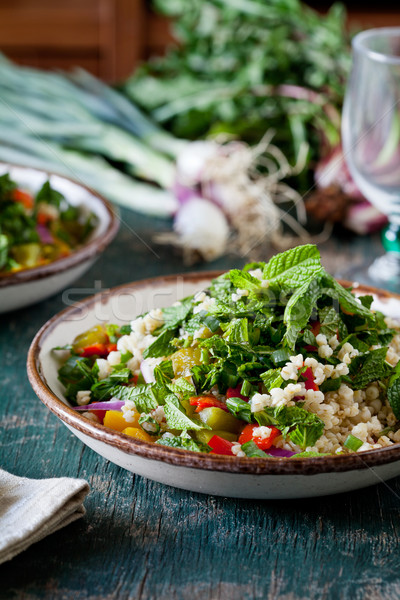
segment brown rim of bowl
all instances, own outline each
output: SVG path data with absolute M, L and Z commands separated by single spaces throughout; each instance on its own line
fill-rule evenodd
M 113 239 L 118 231 L 119 225 L 118 209 L 116 208 L 102 196 L 87 186 L 68 177 L 54 172 L 35 168 L 9 164 L 10 168 L 16 168 L 28 170 L 35 170 L 47 174 L 49 177 L 53 175 L 69 181 L 86 190 L 102 204 L 105 206 L 109 218 L 109 222 L 106 230 L 101 237 L 95 237 L 87 243 L 75 250 L 68 256 L 59 258 L 45 265 L 31 268 L 4 275 L 0 273 L 0 288 L 25 283 L 61 273 L 101 253 L 109 244 Z M 8 165 L 8 163 L 0 162 L 1 165 Z
M 197 453 L 135 440 L 119 432 L 113 431 L 100 424 L 91 422 L 68 406 L 53 393 L 48 385 L 44 376 L 40 374 L 41 368 L 39 358 L 43 340 L 67 316 L 91 307 L 99 298 L 103 304 L 110 297 L 124 290 L 139 290 L 146 287 L 155 287 L 174 281 L 178 277 L 193 282 L 211 279 L 221 274 L 221 271 L 206 271 L 156 277 L 122 285 L 89 297 L 57 314 L 44 324 L 33 340 L 29 349 L 27 359 L 27 372 L 30 383 L 37 396 L 55 415 L 72 428 L 96 440 L 110 445 L 128 454 L 137 455 L 148 460 L 155 460 L 182 467 L 242 474 L 264 475 L 268 474 L 285 475 L 312 475 L 333 472 L 342 472 L 370 468 L 400 460 L 400 444 L 385 448 L 367 451 L 359 454 L 291 459 L 281 458 L 264 459 L 260 458 L 241 458 Z M 395 297 L 400 301 L 400 295 L 370 287 L 360 285 L 357 289 L 368 294 L 375 294 L 382 299 Z M 350 282 L 340 281 L 346 286 Z

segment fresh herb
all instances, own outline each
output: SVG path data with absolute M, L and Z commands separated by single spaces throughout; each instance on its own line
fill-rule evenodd
M 211 448 L 206 444 L 196 441 L 189 437 L 183 436 L 170 436 L 166 437 L 162 436 L 161 438 L 156 441 L 157 444 L 177 448 L 181 448 L 189 451 L 206 453 L 210 452 Z

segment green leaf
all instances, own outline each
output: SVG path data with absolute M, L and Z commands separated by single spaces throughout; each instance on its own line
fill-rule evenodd
M 162 310 L 164 322 L 161 329 L 171 329 L 175 330 L 187 317 L 191 310 L 193 304 L 192 297 L 190 297 L 183 300 L 177 305 L 164 308 Z
M 175 336 L 174 334 L 174 330 L 171 329 L 167 329 L 161 333 L 149 347 L 144 350 L 143 354 L 143 358 L 154 357 L 161 357 L 168 356 L 176 350 L 176 347 L 170 343 Z
M 267 458 L 270 456 L 262 450 L 257 446 L 253 440 L 249 440 L 251 441 L 242 444 L 241 448 L 246 455 L 246 456 L 250 457 L 259 458 Z
M 8 256 L 9 244 L 7 236 L 3 234 L 0 234 L 0 270 L 3 269 L 6 264 Z
M 175 382 L 167 384 L 168 389 L 175 394 L 181 394 L 184 396 L 190 395 L 192 396 L 196 394 L 196 390 L 193 384 L 187 381 L 184 377 L 179 377 Z
M 349 367 L 354 389 L 363 389 L 371 382 L 383 379 L 393 373 L 393 368 L 386 361 L 387 347 L 384 347 L 361 354 L 360 354 L 353 358 Z
M 249 323 L 247 318 L 242 318 L 240 319 L 234 319 L 230 322 L 223 335 L 224 339 L 225 339 L 229 342 L 240 343 L 249 343 Z
M 205 325 L 211 332 L 215 333 L 220 327 L 220 321 L 213 315 L 208 314 L 206 311 L 200 311 L 198 314 L 198 318 L 201 324 Z
M 6 173 L 0 176 L 0 202 L 4 200 L 8 201 L 10 199 L 10 195 L 17 187 L 16 183 L 11 179 L 9 173 Z
M 250 404 L 244 400 L 240 398 L 236 397 L 231 397 L 226 399 L 226 404 L 231 414 L 241 420 L 251 423 L 252 421 L 252 416 Z
M 110 391 L 111 396 L 125 401 L 129 400 L 133 401 L 139 413 L 149 413 L 160 405 L 164 404 L 166 393 L 164 389 L 156 383 L 152 383 L 150 384 L 143 384 L 132 387 L 118 386 L 113 387 Z
M 321 279 L 322 267 L 320 272 L 308 279 L 303 275 L 304 282 L 295 292 L 290 298 L 286 306 L 284 313 L 284 322 L 287 328 L 284 338 L 290 348 L 294 348 L 299 334 L 307 325 L 317 304 L 317 300 L 323 295 L 323 290 L 321 286 Z
M 165 405 L 164 407 L 167 424 L 172 429 L 176 429 L 185 431 L 188 430 L 192 430 L 211 429 L 199 420 L 197 421 L 187 416 L 178 399 L 174 394 L 170 394 L 165 397 Z
M 286 287 L 297 288 L 302 287 L 306 281 L 308 281 L 323 271 L 320 260 L 320 254 L 316 246 L 308 244 L 291 249 L 276 255 L 265 265 L 263 275 L 271 284 L 278 283 Z
M 282 387 L 283 379 L 280 374 L 280 369 L 272 369 L 260 374 L 260 376 L 265 386 L 268 393 L 274 388 L 278 388 Z
M 392 375 L 389 381 L 387 392 L 387 398 L 390 405 L 396 418 L 400 420 L 400 364 L 399 362 L 395 368 L 395 371 Z
M 52 205 L 59 209 L 62 201 L 64 198 L 63 194 L 57 191 L 52 188 L 49 181 L 46 181 L 38 192 L 36 196 L 36 203 L 43 202 Z
M 324 429 L 324 422 L 314 413 L 308 411 L 299 406 L 283 406 L 277 407 L 272 407 L 266 408 L 262 411 L 254 413 L 254 417 L 260 426 L 264 425 L 268 426 L 272 425 L 278 428 L 284 437 L 288 435 L 293 442 L 292 434 L 294 435 L 295 443 L 302 447 L 313 445 L 322 434 Z M 304 442 L 307 445 L 303 446 Z
M 327 306 L 319 310 L 320 329 L 320 333 L 326 336 L 328 339 L 337 333 L 339 327 L 339 323 L 340 319 L 338 312 L 332 307 Z
M 323 425 L 317 424 L 313 425 L 307 424 L 298 424 L 294 430 L 290 432 L 289 437 L 292 442 L 302 448 L 313 446 L 322 434 L 323 430 Z
M 90 390 L 96 379 L 92 371 L 90 359 L 76 356 L 71 356 L 58 371 L 58 379 L 66 388 L 66 398 L 74 405 L 76 405 L 76 396 L 78 391 L 86 390 Z
M 118 325 L 114 324 L 107 324 L 106 327 L 106 332 L 109 338 L 110 343 L 117 343 L 118 339 L 119 336 L 116 334 L 119 334 L 120 328 Z
M 249 274 L 248 272 L 236 269 L 234 269 L 229 271 L 229 277 L 232 284 L 235 288 L 248 290 L 253 293 L 261 287 L 261 282 L 255 277 Z
M 160 424 L 152 417 L 150 413 L 142 413 L 142 414 L 139 419 L 139 424 L 141 425 L 144 423 L 148 423 L 152 425 L 152 432 L 150 429 L 144 428 L 143 429 L 148 433 L 151 435 L 158 435 L 160 431 Z
M 359 296 L 359 299 L 361 303 L 365 308 L 370 309 L 374 299 L 373 300 L 373 296 L 369 295 L 364 295 L 366 296 Z
M 122 367 L 122 368 L 113 371 L 110 376 L 93 384 L 90 388 L 92 393 L 93 398 L 100 401 L 105 400 L 113 396 L 112 390 L 117 384 L 128 383 L 131 377 L 131 371 L 127 368 Z
M 180 448 L 191 451 L 196 452 L 200 452 L 207 453 L 211 451 L 211 448 L 206 444 L 196 441 L 189 437 L 177 436 L 171 437 L 162 437 L 156 441 L 157 444 L 171 447 Z

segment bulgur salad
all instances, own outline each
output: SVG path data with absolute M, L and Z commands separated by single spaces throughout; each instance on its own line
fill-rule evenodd
M 69 345 L 54 350 L 64 352 L 63 363 L 58 374 L 71 404 L 87 418 L 137 439 L 191 451 L 235 456 L 286 458 L 352 453 L 381 448 L 400 442 L 400 327 L 396 322 L 371 309 L 372 296 L 356 297 L 351 289 L 345 289 L 322 267 L 318 250 L 314 245 L 304 245 L 276 255 L 267 263 L 252 263 L 240 270 L 234 269 L 214 279 L 207 289 L 163 309 L 154 309 L 125 325 L 103 324 L 81 334 Z
M 0 276 L 19 271 L 48 264 L 59 258 L 67 256 L 81 245 L 88 237 L 95 225 L 96 219 L 95 215 L 79 207 L 72 206 L 61 193 L 53 188 L 47 180 L 36 193 L 17 185 L 8 174 L 0 175 Z

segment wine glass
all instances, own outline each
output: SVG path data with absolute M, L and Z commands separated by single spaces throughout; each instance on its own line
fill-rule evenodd
M 367 268 L 353 268 L 351 273 L 346 273 L 346 278 L 384 287 L 394 291 L 400 291 L 400 26 L 367 30 L 355 36 L 353 40 L 353 66 L 345 97 L 342 121 L 342 135 L 344 156 L 353 179 L 362 193 L 376 208 L 387 216 L 389 223 L 382 234 L 383 246 L 386 252 Z

